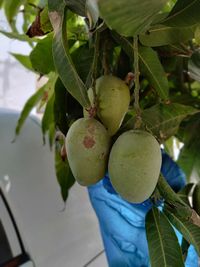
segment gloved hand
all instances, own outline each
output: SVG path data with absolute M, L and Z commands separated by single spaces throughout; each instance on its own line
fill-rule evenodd
M 132 204 L 121 198 L 115 191 L 110 182 L 108 175 L 106 175 L 103 180 L 92 186 L 88 187 L 90 199 L 99 221 L 100 229 L 104 244 L 106 254 L 109 265 L 109 267 L 145 267 L 150 266 L 145 228 L 145 217 L 147 212 L 151 209 L 152 205 L 150 199 L 140 204 Z M 162 165 L 161 172 L 171 186 L 176 192 L 185 186 L 185 176 L 181 169 L 178 166 L 166 153 L 162 152 Z M 191 245 L 190 247 L 185 267 L 198 267 L 198 258 L 194 249 Z M 177 232 L 178 237 L 181 243 L 181 235 Z

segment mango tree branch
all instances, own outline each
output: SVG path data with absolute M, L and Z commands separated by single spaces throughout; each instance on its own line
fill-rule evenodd
M 134 96 L 135 100 L 134 103 L 134 107 L 136 112 L 136 116 L 135 129 L 140 128 L 141 124 L 141 111 L 139 103 L 139 97 L 140 85 L 139 78 L 140 74 L 139 67 L 139 61 L 138 44 L 138 36 L 135 36 L 134 39 L 133 49 L 134 51 L 134 65 L 135 83 Z

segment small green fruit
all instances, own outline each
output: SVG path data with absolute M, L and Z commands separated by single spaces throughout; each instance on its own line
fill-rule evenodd
M 67 156 L 71 170 L 75 178 L 79 184 L 86 186 L 94 184 L 104 177 L 106 170 L 107 163 L 109 151 L 110 142 L 110 138 L 106 129 L 101 123 L 94 119 L 81 118 L 74 122 L 67 133 L 65 145 L 66 145 Z
M 136 203 L 140 203 L 144 201 L 150 197 L 154 190 L 156 186 L 159 176 L 161 165 L 162 160 L 160 147 L 156 139 L 152 135 L 147 132 L 138 130 L 131 130 L 121 134 L 112 147 L 109 159 L 109 164 L 108 169 L 112 185 L 119 194 L 125 199 L 130 202 Z
M 198 214 L 200 217 L 200 183 L 199 183 L 195 186 L 194 190 L 193 195 L 192 201 L 193 199 L 193 207 L 194 209 Z
M 97 114 L 101 121 L 107 129 L 111 136 L 115 134 L 119 128 L 128 109 L 130 101 L 130 91 L 126 83 L 117 77 L 113 76 L 106 75 L 102 76 L 96 80 L 97 107 Z M 92 89 L 90 88 L 88 91 L 88 95 L 92 103 L 94 98 Z M 84 112 L 85 116 L 88 116 L 85 114 Z

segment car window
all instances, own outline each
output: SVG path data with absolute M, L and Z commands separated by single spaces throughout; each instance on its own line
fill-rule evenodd
M 12 212 L 1 189 L 0 190 L 0 267 L 9 267 L 28 266 L 32 266 L 30 265 L 26 265 L 26 263 L 30 262 L 29 256 L 28 255 L 25 251 L 24 245 L 19 232 L 17 226 L 15 219 L 13 216 Z

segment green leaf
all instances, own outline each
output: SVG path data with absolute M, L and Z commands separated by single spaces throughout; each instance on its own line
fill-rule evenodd
M 191 78 L 195 80 L 200 82 L 200 50 L 196 50 L 198 51 L 195 51 L 191 57 L 188 62 L 188 73 Z
M 200 121 L 199 114 L 195 114 L 197 115 L 193 116 L 186 126 L 184 128 L 184 134 L 183 138 L 184 146 L 181 150 L 178 161 L 178 163 L 180 166 L 184 171 L 187 177 L 188 181 L 199 181 L 200 179 L 200 141 L 199 137 L 200 127 Z
M 183 201 L 189 206 L 190 206 L 189 197 L 190 194 L 194 186 L 194 184 L 192 183 L 188 183 L 190 184 L 185 185 L 185 187 L 178 192 L 178 195 L 182 200 Z
M 45 136 L 48 131 L 49 134 L 49 144 L 51 149 L 54 141 L 55 130 L 54 113 L 54 108 L 55 94 L 53 93 L 49 99 L 46 105 L 46 106 L 42 120 L 42 126 L 43 138 L 45 141 Z
M 148 31 L 140 35 L 139 38 L 140 41 L 143 45 L 153 47 L 162 46 L 170 44 L 174 44 L 182 42 L 184 42 L 193 38 L 194 36 L 194 27 L 176 28 L 163 25 L 156 25 L 152 27 L 148 30 Z
M 31 38 L 31 39 L 26 35 L 25 34 L 21 34 L 14 32 L 7 32 L 0 30 L 0 34 L 1 33 L 7 37 L 11 39 L 22 41 L 28 42 L 30 43 L 34 42 L 38 42 L 40 39 L 35 38 Z
M 4 0 L 0 0 L 0 9 L 2 7 Z
M 88 75 L 90 71 L 91 66 L 93 61 L 94 51 L 93 49 L 89 49 L 88 44 L 84 45 L 83 45 L 76 49 L 71 55 L 73 62 L 80 77 L 83 81 L 84 82 L 86 82 Z
M 161 64 L 157 54 L 152 48 L 148 47 L 144 47 L 140 46 L 139 49 L 139 56 L 141 73 L 146 77 L 149 82 L 155 89 L 159 95 L 162 99 L 168 99 L 168 95 L 169 87 L 167 77 Z
M 198 0 L 178 0 L 175 5 L 174 7 L 167 17 L 161 23 L 169 26 L 176 27 L 186 27 L 194 25 L 200 22 L 200 15 L 199 17 L 200 11 L 200 1 Z
M 82 106 L 86 108 L 90 107 L 90 102 L 87 94 L 87 90 L 84 84 L 78 75 L 70 56 L 67 48 L 66 23 L 66 8 L 62 1 L 60 0 L 56 2 L 52 0 L 49 0 L 49 9 L 50 13 L 49 14 L 51 22 L 53 26 L 55 35 L 53 41 L 53 54 L 55 66 L 60 77 L 63 83 L 66 88 L 72 95 Z
M 55 70 L 52 52 L 52 34 L 49 34 L 48 36 L 37 43 L 37 44 L 32 51 L 30 55 L 30 59 L 32 64 L 33 69 L 39 73 L 43 74 L 47 74 L 50 72 Z
M 147 30 L 157 14 L 163 7 L 167 1 L 165 0 L 159 0 L 161 1 L 153 0 L 152 1 L 146 0 L 141 1 L 139 0 L 117 0 L 119 1 L 112 0 L 106 1 L 108 0 L 102 0 L 98 2 L 101 16 L 109 27 L 118 32 L 122 35 L 127 36 L 133 36 L 142 32 L 143 31 Z
M 144 47 L 140 46 L 139 49 L 139 56 L 140 68 L 141 72 L 148 80 L 152 87 L 154 87 L 157 92 L 160 96 L 161 98 L 166 99 L 168 98 L 168 82 L 162 66 L 160 62 L 157 54 L 154 50 L 149 47 Z M 126 38 L 119 35 L 115 32 L 112 32 L 112 35 L 118 44 L 119 43 L 122 47 L 123 49 L 130 58 L 133 58 L 134 54 L 133 53 L 133 44 Z
M 37 104 L 41 101 L 45 94 L 45 92 L 49 92 L 47 93 L 50 94 L 52 90 L 53 87 L 54 89 L 55 82 L 57 78 L 57 76 L 54 72 L 49 75 L 49 79 L 47 83 L 39 89 L 37 90 L 35 94 L 34 94 L 28 99 L 23 108 L 19 118 L 17 124 L 15 131 L 16 135 L 20 135 L 19 134 L 24 123 L 31 111 Z
M 150 259 L 152 267 L 179 267 L 184 266 L 184 264 L 181 249 L 179 245 L 178 240 L 174 231 L 167 219 L 158 209 L 153 207 L 148 213 L 146 217 L 146 230 L 149 249 Z
M 57 179 L 61 189 L 61 194 L 64 202 L 65 202 L 68 196 L 68 192 L 70 188 L 71 188 L 75 181 L 75 180 L 70 169 L 67 159 L 68 158 L 64 159 L 61 156 L 61 150 L 63 146 L 63 142 L 61 145 L 57 140 L 55 147 L 55 166 Z
M 142 119 L 147 128 L 148 129 L 160 140 L 165 140 L 174 135 L 175 135 L 179 127 L 179 126 L 183 119 L 185 119 L 188 115 L 192 115 L 200 111 L 190 106 L 186 106 L 176 103 L 172 103 L 170 104 L 158 104 L 148 109 L 145 109 L 142 114 Z
M 94 28 L 98 20 L 99 16 L 98 0 L 86 0 L 86 13 L 89 20 L 90 28 L 90 29 Z
M 172 208 L 168 207 L 164 209 L 164 212 L 172 224 L 176 227 L 178 231 L 180 231 L 186 240 L 194 246 L 199 256 L 200 256 L 200 227 L 194 224 L 190 219 L 191 218 L 186 218 L 181 215 L 179 210 L 177 209 L 179 208 L 174 207 Z
M 28 55 L 17 54 L 15 53 L 11 53 L 12 56 L 18 61 L 26 68 L 32 71 L 33 71 L 33 70 L 30 58 Z
M 85 12 L 85 8 L 86 0 L 64 0 L 64 1 L 69 9 L 73 12 L 81 16 L 86 16 Z
M 15 131 L 16 136 L 19 135 L 20 132 L 22 127 L 23 126 L 25 121 L 29 115 L 31 111 L 39 102 L 43 96 L 46 88 L 45 84 L 44 86 L 39 89 L 35 94 L 31 96 L 25 104 L 23 108 L 19 118 L 17 124 Z
M 49 17 L 48 12 L 48 8 L 46 5 L 42 11 L 41 11 L 39 15 L 40 17 L 40 24 L 41 30 L 45 33 L 51 32 L 53 30 Z
M 21 5 L 26 1 L 24 0 L 7 0 L 5 1 L 4 2 L 4 8 L 6 17 L 9 23 L 13 28 L 15 26 L 13 25 L 15 22 L 15 17 L 17 14 Z

